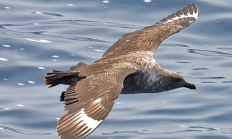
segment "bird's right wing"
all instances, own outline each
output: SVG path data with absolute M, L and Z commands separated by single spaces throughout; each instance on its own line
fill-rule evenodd
M 120 93 L 123 86 L 123 81 L 125 77 L 132 73 L 136 71 L 136 69 L 132 68 L 124 63 L 123 62 L 124 67 L 120 67 L 122 63 L 119 63 L 116 67 L 114 66 L 108 69 L 96 68 L 92 65 L 86 66 L 84 71 L 80 71 L 80 75 L 81 74 L 87 75 L 86 78 L 81 80 L 76 83 L 72 84 L 65 92 L 65 97 L 64 99 L 65 109 L 69 111 L 58 121 L 57 131 L 61 139 L 82 138 L 89 134 L 104 120 L 111 110 L 113 106 L 115 100 Z M 92 74 L 96 72 L 99 74 Z
M 149 51 L 154 52 L 162 41 L 169 36 L 180 31 L 182 29 L 188 26 L 198 18 L 199 11 L 197 6 L 194 2 L 188 4 L 181 9 L 165 18 L 164 18 L 159 22 L 151 26 L 146 27 L 140 30 L 126 34 L 110 47 L 104 54 L 102 58 L 103 59 L 105 59 L 111 57 L 116 57 L 138 51 Z

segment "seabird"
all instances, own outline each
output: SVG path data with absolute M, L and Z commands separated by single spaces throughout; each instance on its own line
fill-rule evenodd
M 58 121 L 57 130 L 60 139 L 77 139 L 82 138 L 94 131 L 107 116 L 112 108 L 115 100 L 119 94 L 148 93 L 148 92 L 152 93 L 161 92 L 178 88 L 183 87 L 191 89 L 196 89 L 195 85 L 186 81 L 183 77 L 175 72 L 163 68 L 154 60 L 154 53 L 159 45 L 164 39 L 173 34 L 188 26 L 195 21 L 198 17 L 199 12 L 196 3 L 189 3 L 181 9 L 165 18 L 153 25 L 124 35 L 105 52 L 102 58 L 89 65 L 81 62 L 66 71 L 51 70 L 51 72 L 47 73 L 44 79 L 46 84 L 50 87 L 60 84 L 70 85 L 65 92 L 61 95 L 61 99 L 64 99 L 65 109 L 69 111 Z

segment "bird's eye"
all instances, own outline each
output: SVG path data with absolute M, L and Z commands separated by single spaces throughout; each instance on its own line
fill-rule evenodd
M 181 78 L 176 78 L 177 83 L 178 82 L 181 81 Z

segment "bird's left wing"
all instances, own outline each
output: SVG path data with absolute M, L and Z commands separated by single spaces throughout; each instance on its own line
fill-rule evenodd
M 132 73 L 136 71 L 135 69 L 131 68 L 120 68 L 120 66 L 109 69 L 104 69 L 103 72 L 99 72 L 100 68 L 94 68 L 94 64 L 89 66 L 86 66 L 84 71 L 87 71 L 87 73 L 79 73 L 81 74 L 88 75 L 88 72 L 90 72 L 89 76 L 74 84 L 70 85 L 70 87 L 66 90 L 65 95 L 65 109 L 69 111 L 59 120 L 58 124 L 57 131 L 61 138 L 62 139 L 78 138 L 82 138 L 91 133 L 106 117 L 112 108 L 115 100 L 120 93 L 123 86 L 123 81 L 125 77 Z M 94 70 L 98 70 L 98 74 L 94 75 Z
M 140 30 L 125 34 L 105 52 L 102 58 L 103 59 L 105 59 L 111 57 L 116 57 L 138 51 L 150 51 L 154 53 L 157 48 L 162 41 L 169 36 L 180 31 L 182 29 L 188 26 L 195 21 L 198 17 L 199 12 L 196 3 L 193 2 L 188 4 L 181 9 L 174 13 L 168 16 L 155 24 L 151 26 L 146 27 Z

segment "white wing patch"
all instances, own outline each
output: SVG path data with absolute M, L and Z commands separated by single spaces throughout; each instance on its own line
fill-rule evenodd
M 78 111 L 78 112 L 70 114 L 66 114 L 59 120 L 57 130 L 58 134 L 60 137 L 60 139 L 67 139 L 82 138 L 94 131 L 99 125 L 102 121 L 103 120 L 95 120 L 87 115 L 84 110 L 84 108 L 83 108 Z
M 92 129 L 91 131 L 95 129 L 101 122 L 103 120 L 98 121 L 93 119 L 87 115 L 84 111 L 84 108 L 83 108 L 74 116 L 76 116 L 76 120 L 75 121 L 76 125 L 79 125 L 81 127 L 83 125 L 85 125 L 89 128 L 85 129 L 87 130 L 91 128 Z M 98 100 L 97 98 L 96 102 Z
M 99 98 L 95 100 L 94 103 L 99 103 L 101 100 L 101 98 Z

